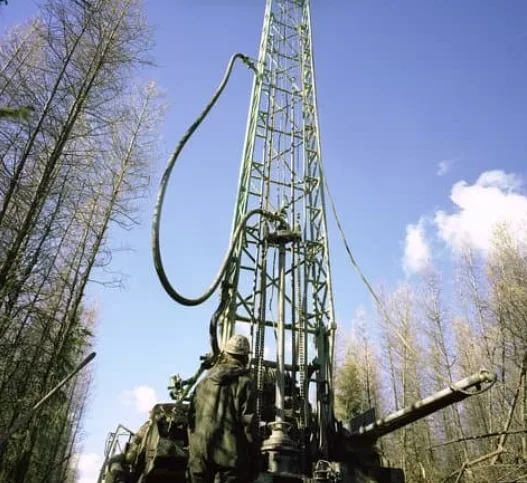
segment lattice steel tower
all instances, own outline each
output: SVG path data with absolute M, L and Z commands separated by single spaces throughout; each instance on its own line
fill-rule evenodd
M 256 62 L 241 54 L 232 56 L 223 80 L 209 103 L 176 146 L 161 179 L 152 225 L 152 250 L 155 268 L 163 287 L 174 301 L 187 306 L 196 306 L 208 300 L 222 283 L 220 304 L 212 316 L 209 329 L 211 352 L 205 355 L 196 373 L 185 381 L 177 374 L 170 378 L 170 397 L 176 402 L 155 404 L 146 435 L 139 437 L 139 446 L 125 455 L 113 455 L 120 429 L 111 435 L 99 481 L 111 474 L 122 476 L 127 473 L 145 483 L 187 482 L 189 412 L 193 390 L 204 371 L 213 368 L 222 358 L 221 350 L 230 336 L 240 331 L 250 335 L 253 349 L 250 365 L 257 382 L 257 414 L 264 439 L 260 454 L 253 463 L 258 483 L 350 483 L 360 481 L 374 481 L 380 483 L 404 483 L 402 470 L 382 467 L 375 445 L 377 439 L 469 396 L 487 390 L 480 387 L 485 383 L 494 384 L 496 377 L 484 370 L 442 390 L 380 419 L 372 408 L 348 421 L 337 421 L 334 416 L 332 379 L 336 325 L 334 314 L 324 196 L 325 181 L 322 166 L 315 84 L 309 0 L 267 0 L 259 56 Z M 162 206 L 170 175 L 181 151 L 223 92 L 237 58 L 241 60 L 255 72 L 230 244 L 227 254 L 217 276 L 205 293 L 196 298 L 186 298 L 171 285 L 162 262 L 159 238 Z M 242 431 L 236 423 L 223 429 L 229 432 Z M 381 302 L 361 274 L 376 301 Z M 208 397 L 200 391 L 198 397 Z
M 315 83 L 309 0 L 267 0 L 264 22 L 248 118 L 233 226 L 233 236 L 245 216 L 252 210 L 258 209 L 281 214 L 287 226 L 255 213 L 244 225 L 243 234 L 237 243 L 225 279 L 230 289 L 229 304 L 221 319 L 221 341 L 222 345 L 234 332 L 242 332 L 241 324 L 250 324 L 255 370 L 260 392 L 269 369 L 276 375 L 275 413 L 271 442 L 266 446 L 273 456 L 273 444 L 280 446 L 282 455 L 290 443 L 282 424 L 288 411 L 295 421 L 294 438 L 301 453 L 308 425 L 314 426 L 309 414 L 316 413 L 318 444 L 321 457 L 327 456 L 329 428 L 333 421 L 331 381 L 335 326 L 324 196 L 324 184 Z M 261 415 L 262 393 L 257 404 Z M 298 389 L 291 392 L 291 379 Z M 316 383 L 309 386 L 312 377 Z M 311 392 L 311 406 L 308 401 Z

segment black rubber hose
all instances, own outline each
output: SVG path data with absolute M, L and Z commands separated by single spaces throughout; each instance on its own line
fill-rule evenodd
M 236 53 L 231 58 L 229 62 L 224 76 L 218 88 L 210 101 L 204 110 L 186 132 L 179 142 L 170 158 L 161 180 L 153 216 L 152 235 L 152 248 L 155 268 L 161 283 L 171 298 L 177 302 L 188 306 L 192 306 L 200 304 L 207 300 L 217 287 L 229 260 L 233 247 L 229 249 L 221 268 L 217 277 L 209 288 L 202 296 L 193 299 L 185 297 L 175 290 L 168 279 L 161 258 L 159 238 L 161 213 L 167 186 L 174 166 L 183 148 L 189 139 L 196 130 L 212 108 L 224 90 L 231 74 L 236 59 L 240 59 L 256 73 L 256 69 L 250 59 L 246 56 L 240 53 Z M 233 238 L 233 246 L 236 240 Z

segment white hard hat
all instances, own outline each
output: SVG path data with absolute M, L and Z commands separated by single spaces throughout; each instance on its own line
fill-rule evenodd
M 248 355 L 250 352 L 250 345 L 249 341 L 245 336 L 237 334 L 231 337 L 227 342 L 225 347 L 225 351 L 229 354 L 236 355 Z

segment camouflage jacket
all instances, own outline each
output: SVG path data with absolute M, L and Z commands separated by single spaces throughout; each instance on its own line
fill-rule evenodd
M 230 468 L 240 468 L 248 465 L 248 461 L 254 460 L 259 450 L 259 436 L 255 416 L 256 396 L 255 387 L 245 368 L 236 365 L 220 364 L 212 369 L 208 375 L 197 385 L 189 410 L 189 464 L 194 459 L 199 459 L 208 463 L 214 463 L 220 466 Z

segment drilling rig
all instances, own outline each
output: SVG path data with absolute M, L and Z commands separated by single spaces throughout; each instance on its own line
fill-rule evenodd
M 258 59 L 254 60 L 242 54 L 235 54 L 229 62 L 225 76 L 210 102 L 179 143 L 169 161 L 161 182 L 153 223 L 153 259 L 161 283 L 171 298 L 185 306 L 195 306 L 220 293 L 220 302 L 210 321 L 209 332 L 211 351 L 202 357 L 196 374 L 183 381 L 179 375 L 171 378 L 170 395 L 174 403 L 155 405 L 148 421 L 136 435 L 120 425 L 108 438 L 105 462 L 98 481 L 155 483 L 185 481 L 187 435 L 185 417 L 189 399 L 200 376 L 214 365 L 226 341 L 235 333 L 248 334 L 252 344 L 250 366 L 257 389 L 257 413 L 264 440 L 261 448 L 262 470 L 257 482 L 404 482 L 402 470 L 382 467 L 375 445 L 378 438 L 442 408 L 491 387 L 496 377 L 487 371 L 472 375 L 406 408 L 378 419 L 373 408 L 351 421 L 337 421 L 334 415 L 334 370 L 336 328 L 325 204 L 326 182 L 323 169 L 315 81 L 309 0 L 267 0 Z M 159 243 L 159 227 L 163 202 L 168 181 L 182 149 L 214 105 L 226 86 L 236 61 L 240 61 L 252 71 L 254 76 L 229 248 L 216 278 L 205 294 L 195 299 L 184 297 L 171 284 L 163 266 Z

